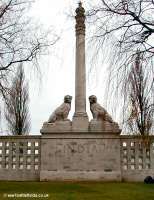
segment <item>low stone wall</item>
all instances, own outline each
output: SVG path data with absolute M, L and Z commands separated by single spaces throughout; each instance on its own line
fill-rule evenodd
M 41 148 L 41 137 L 39 136 L 1 136 L 0 139 L 0 180 L 15 180 L 19 181 L 32 180 L 39 180 L 40 178 L 40 168 Z
M 0 180 L 15 180 L 19 181 L 40 180 L 44 181 L 51 180 L 89 180 L 112 181 L 143 181 L 147 175 L 154 176 L 154 136 L 152 136 L 147 140 L 142 140 L 141 138 L 132 136 L 119 136 L 110 134 L 94 133 L 63 133 L 55 133 L 38 136 L 0 136 Z
M 154 137 L 152 136 L 148 138 L 143 140 L 143 139 L 139 137 L 129 136 L 122 136 L 120 137 L 121 143 L 120 141 L 121 145 L 121 172 L 122 180 L 127 181 L 143 181 L 146 176 L 154 176 Z

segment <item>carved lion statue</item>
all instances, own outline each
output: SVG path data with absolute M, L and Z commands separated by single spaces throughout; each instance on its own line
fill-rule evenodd
M 93 119 L 105 121 L 107 121 L 111 123 L 113 123 L 113 121 L 111 117 L 107 112 L 101 105 L 97 103 L 97 97 L 95 95 L 91 95 L 90 97 L 89 95 L 90 109 L 91 110 L 93 117 Z
M 50 116 L 48 122 L 49 123 L 54 123 L 56 121 L 62 121 L 67 120 L 67 118 L 71 108 L 71 104 L 72 96 L 68 95 L 67 94 L 64 98 L 64 103 L 59 106 Z

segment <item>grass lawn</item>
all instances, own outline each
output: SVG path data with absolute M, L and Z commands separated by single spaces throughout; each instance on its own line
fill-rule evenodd
M 142 183 L 114 183 L 92 182 L 4 182 L 0 181 L 0 200 L 15 199 L 19 200 L 22 199 L 38 199 L 43 200 L 47 199 L 54 200 L 154 200 L 154 184 L 149 185 Z M 28 193 L 31 195 L 37 195 L 41 194 L 48 195 L 48 197 L 16 197 L 18 196 L 12 197 L 8 197 L 8 195 L 22 195 L 22 194 L 26 195 Z

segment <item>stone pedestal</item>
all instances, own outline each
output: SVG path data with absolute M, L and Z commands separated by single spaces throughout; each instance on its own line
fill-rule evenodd
M 119 136 L 103 134 L 98 132 L 74 132 L 73 134 L 69 132 L 62 133 L 58 132 L 47 135 L 43 135 L 41 141 L 41 162 L 40 179 L 41 181 L 56 180 L 71 180 L 78 181 L 84 180 L 107 181 L 120 181 L 121 179 L 120 151 L 120 140 Z
M 88 132 L 89 128 L 89 123 L 88 116 L 86 115 L 83 115 L 79 116 L 73 116 L 72 125 L 72 131 L 75 131 L 86 132 L 84 131 Z
M 70 120 L 66 120 L 64 121 L 56 121 L 55 123 L 51 123 L 45 122 L 43 125 L 42 129 L 40 130 L 41 134 L 48 134 L 56 132 L 66 132 L 70 131 L 68 132 L 72 131 L 72 124 Z
M 92 132 L 100 132 L 105 133 L 105 132 L 109 134 L 120 134 L 121 132 L 121 131 L 117 123 L 115 122 L 111 123 L 107 121 L 98 120 L 92 119 L 89 124 L 89 131 Z

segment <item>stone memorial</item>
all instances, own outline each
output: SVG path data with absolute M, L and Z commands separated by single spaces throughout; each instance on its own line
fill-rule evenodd
M 71 106 L 71 98 L 68 94 L 64 99 L 64 103 L 53 112 L 48 121 L 44 123 L 41 130 L 42 136 L 41 166 L 40 177 L 41 180 L 113 180 L 121 180 L 120 169 L 120 144 L 118 138 L 121 131 L 117 123 L 116 124 L 104 108 L 97 103 L 97 98 L 93 95 L 89 97 L 90 107 L 93 117 L 93 119 L 89 122 L 88 116 L 86 110 L 86 76 L 85 53 L 85 11 L 80 1 L 78 8 L 76 10 L 76 23 L 75 27 L 76 31 L 76 59 L 75 82 L 75 112 L 72 121 L 67 119 Z
M 85 53 L 85 11 L 80 1 L 78 8 L 76 10 L 76 23 L 75 27 L 76 31 L 76 54 L 75 87 L 75 98 L 69 95 L 65 96 L 62 104 L 57 108 L 52 111 L 48 120 L 44 122 L 41 131 L 41 135 L 13 136 L 0 136 L 0 180 L 30 181 L 67 180 L 79 181 L 83 180 L 108 181 L 143 181 L 148 182 L 149 178 L 154 176 L 154 136 L 150 135 L 148 140 L 144 140 L 140 135 L 122 135 L 118 125 L 106 110 L 97 102 L 97 98 L 94 94 L 89 97 L 89 104 L 93 119 L 89 120 L 86 110 L 86 76 Z M 71 104 L 72 100 L 75 100 L 75 111 L 72 120 L 68 119 L 68 116 L 71 109 Z

